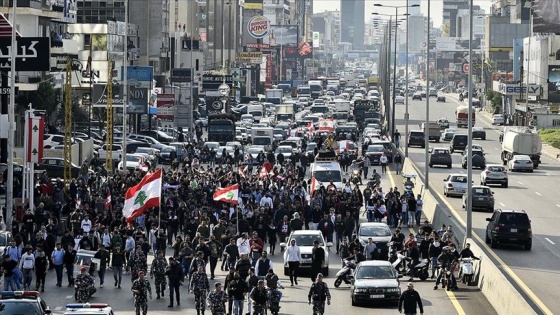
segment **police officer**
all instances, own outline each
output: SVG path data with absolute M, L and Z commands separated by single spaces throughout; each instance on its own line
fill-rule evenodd
M 325 307 L 325 301 L 327 301 L 327 304 L 330 305 L 331 297 L 327 284 L 323 282 L 323 276 L 320 272 L 317 276 L 316 281 L 312 284 L 308 294 L 308 301 L 310 305 L 313 301 L 313 313 L 316 314 L 316 313 L 323 314 Z
M 184 275 L 182 271 L 182 268 L 179 262 L 172 257 L 169 257 L 169 265 L 165 273 L 168 276 L 170 293 L 170 305 L 167 307 L 173 307 L 174 294 L 175 292 L 176 298 L 177 306 L 180 306 L 180 286 L 184 280 Z
M 208 298 L 207 297 L 209 307 L 211 311 L 212 315 L 226 315 L 226 306 L 225 304 L 228 299 L 227 294 L 222 289 L 221 283 L 217 282 L 215 285 L 215 290 L 209 293 Z
M 205 308 L 205 299 L 206 295 L 209 290 L 209 284 L 208 277 L 204 271 L 203 267 L 199 265 L 197 272 L 193 274 L 190 283 L 190 292 L 195 294 L 195 307 L 197 311 L 197 315 L 204 314 Z
M 153 260 L 150 271 L 150 278 L 155 278 L 155 283 L 156 299 L 160 299 L 160 292 L 162 297 L 164 297 L 164 292 L 167 286 L 167 280 L 166 282 L 165 272 L 168 265 L 162 251 L 158 251 L 157 256 Z
M 142 271 L 137 272 L 137 279 L 133 281 L 131 288 L 134 297 L 135 313 L 136 315 L 140 315 L 140 310 L 142 310 L 142 315 L 147 315 L 148 307 L 147 301 L 148 299 L 148 292 L 149 294 L 149 298 L 152 299 L 152 295 L 151 286 L 149 280 L 144 277 L 145 273 Z

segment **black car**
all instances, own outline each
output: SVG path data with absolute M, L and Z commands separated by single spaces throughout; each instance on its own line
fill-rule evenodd
M 425 148 L 425 145 L 424 132 L 419 130 L 412 130 L 414 131 L 410 131 L 408 139 L 408 147 L 415 146 L 420 146 L 421 148 Z
M 175 139 L 164 132 L 159 130 L 144 130 L 139 132 L 142 135 L 149 136 L 164 144 L 168 144 L 175 141 Z
M 351 303 L 354 306 L 360 303 L 366 303 L 386 301 L 397 302 L 400 297 L 401 292 L 399 280 L 402 276 L 394 268 L 388 260 L 367 260 L 359 263 L 356 267 L 354 274 L 354 280 L 350 289 L 351 295 Z
M 486 132 L 483 127 L 472 127 L 472 138 L 474 139 L 478 139 L 485 140 L 486 138 Z
M 473 210 L 478 209 L 486 210 L 490 212 L 494 212 L 494 205 L 495 203 L 494 194 L 489 187 L 476 185 L 477 186 L 472 186 L 472 195 L 471 204 Z M 466 192 L 462 198 L 462 208 L 466 209 L 466 205 L 468 196 Z
M 472 167 L 475 168 L 479 168 L 484 169 L 486 166 L 485 155 L 486 154 L 479 150 L 472 150 Z M 465 151 L 462 160 L 462 168 L 465 169 L 467 168 L 468 161 L 466 152 Z
M 431 150 L 430 151 L 429 167 L 431 168 L 435 165 L 443 165 L 447 167 L 447 168 L 451 168 L 452 166 L 452 158 L 450 153 L 448 149 L 442 148 L 435 148 Z
M 160 153 L 159 162 L 162 164 L 172 164 L 172 163 L 177 157 L 177 151 L 176 147 L 172 146 L 165 146 L 161 149 Z
M 523 245 L 525 250 L 531 250 L 532 244 L 532 233 L 531 222 L 527 214 L 524 210 L 505 210 L 497 209 L 493 214 L 491 218 L 487 218 L 488 224 L 486 228 L 486 234 L 485 241 L 490 244 L 494 248 L 501 244 Z
M 464 134 L 454 134 L 453 137 L 450 142 L 450 153 L 453 154 L 455 150 L 456 151 L 464 151 L 467 145 L 468 140 L 468 136 Z
M 369 157 L 371 166 L 372 165 L 379 165 L 380 163 L 380 159 L 384 152 L 384 146 L 380 144 L 376 144 L 378 145 L 369 145 L 365 154 Z
M 29 314 L 38 315 L 51 314 L 51 310 L 44 300 L 41 299 L 39 292 L 35 291 L 1 291 L 0 296 L 0 310 L 2 314 Z
M 446 102 L 446 98 L 445 95 L 440 93 L 440 94 L 437 95 L 437 100 L 435 101 L 440 102 Z
M 56 177 L 64 178 L 64 159 L 55 157 L 49 157 L 47 158 L 43 158 L 42 162 L 38 165 L 37 169 L 46 171 L 48 177 L 53 178 L 58 178 Z M 71 174 L 72 178 L 76 178 L 80 176 L 81 168 L 71 162 Z

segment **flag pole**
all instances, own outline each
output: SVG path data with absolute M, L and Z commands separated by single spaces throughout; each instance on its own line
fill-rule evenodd
M 160 174 L 162 180 L 160 182 L 160 198 L 159 207 L 158 224 L 158 231 L 161 227 L 161 214 L 163 210 L 161 204 L 162 206 L 162 194 L 163 176 L 163 172 L 161 168 L 158 170 L 155 171 L 157 172 L 161 172 L 161 176 Z

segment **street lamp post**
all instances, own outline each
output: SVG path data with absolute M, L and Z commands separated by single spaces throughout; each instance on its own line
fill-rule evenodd
M 473 0 L 469 0 L 469 60 L 468 83 L 468 132 L 467 155 L 467 192 L 466 209 L 467 213 L 466 228 L 466 238 L 472 238 L 472 117 L 473 111 L 472 105 L 473 83 L 472 69 L 473 63 Z
M 407 0 L 406 5 L 406 39 L 405 43 L 406 49 L 405 78 L 406 82 L 405 88 L 406 86 L 405 95 L 405 113 L 404 118 L 405 122 L 404 145 L 405 158 L 409 157 L 408 156 L 408 140 L 409 118 L 408 108 L 409 104 L 408 102 L 409 98 L 408 96 L 409 86 L 409 1 Z

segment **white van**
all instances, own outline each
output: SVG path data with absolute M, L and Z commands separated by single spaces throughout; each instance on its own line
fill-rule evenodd
M 324 158 L 317 156 L 314 163 L 311 164 L 311 177 L 315 179 L 317 185 L 315 189 L 319 189 L 321 183 L 326 189 L 332 180 L 337 190 L 341 190 L 343 188 L 342 177 L 342 172 L 340 164 L 334 159 L 330 159 Z M 313 184 L 311 182 L 310 188 Z

